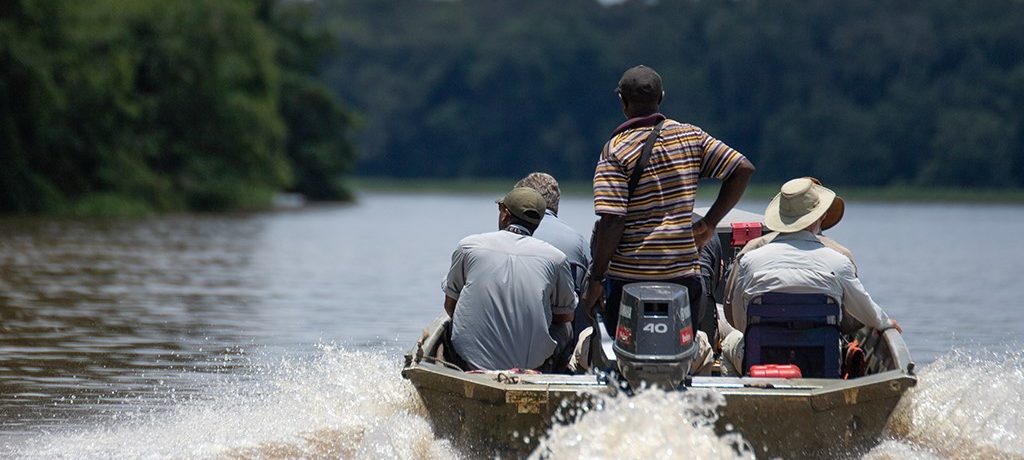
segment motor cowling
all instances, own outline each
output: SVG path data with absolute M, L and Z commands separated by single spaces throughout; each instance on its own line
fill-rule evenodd
M 624 285 L 613 350 L 616 356 L 619 372 L 633 388 L 639 388 L 642 382 L 668 389 L 674 389 L 683 381 L 697 352 L 697 346 L 692 322 L 687 288 L 677 284 L 658 282 L 643 282 Z

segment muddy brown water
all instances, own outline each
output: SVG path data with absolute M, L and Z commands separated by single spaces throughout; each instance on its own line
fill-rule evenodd
M 399 356 L 442 309 L 440 285 L 454 246 L 466 234 L 490 231 L 497 226 L 492 196 L 485 194 L 366 193 L 353 205 L 318 206 L 260 214 L 182 215 L 122 220 L 0 218 L 0 447 L 14 457 L 201 457 L 272 455 L 326 457 L 459 455 L 444 441 L 433 438 L 414 393 L 397 375 Z M 900 412 L 908 419 L 927 420 L 946 409 L 965 414 L 964 427 L 893 427 L 894 439 L 873 455 L 943 457 L 964 447 L 942 447 L 965 432 L 969 453 L 994 443 L 997 454 L 1024 455 L 1021 408 L 998 410 L 1022 401 L 1019 392 L 977 391 L 992 381 L 961 378 L 997 363 L 1006 373 L 995 387 L 1018 386 L 1024 381 L 1024 363 L 1018 350 L 1024 340 L 1024 291 L 1021 268 L 1024 257 L 1024 207 L 999 205 L 851 203 L 841 224 L 827 233 L 854 251 L 862 280 L 874 299 L 903 324 L 906 340 L 924 376 L 933 371 L 935 382 L 923 381 L 917 403 Z M 561 216 L 582 233 L 593 225 L 592 206 L 585 197 L 564 197 Z M 744 201 L 739 207 L 760 213 L 765 203 Z M 990 426 L 982 435 L 965 431 L 968 423 Z M 636 410 L 658 415 L 657 403 L 645 408 L 638 399 Z M 942 407 L 951 400 L 963 401 L 960 406 Z

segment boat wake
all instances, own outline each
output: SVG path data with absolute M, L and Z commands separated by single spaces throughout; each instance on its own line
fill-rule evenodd
M 127 411 L 90 427 L 40 435 L 11 446 L 7 455 L 23 458 L 443 458 L 466 457 L 450 443 L 433 435 L 426 412 L 413 387 L 399 376 L 401 362 L 394 352 L 378 349 L 361 351 L 321 344 L 314 354 L 271 359 L 272 365 L 252 365 L 244 375 L 223 378 L 206 386 L 203 397 L 169 397 L 161 410 L 138 413 Z M 952 352 L 920 370 L 918 386 L 907 392 L 889 423 L 890 438 L 863 456 L 868 459 L 999 458 L 1024 458 L 1024 364 L 1024 354 L 1008 352 L 988 354 Z M 596 397 L 595 407 L 570 424 L 555 424 L 531 456 L 535 458 L 666 458 L 686 456 L 701 458 L 749 458 L 753 456 L 739 434 L 716 435 L 713 429 L 715 409 L 725 401 L 719 394 L 704 392 L 667 393 L 649 389 L 631 397 Z
M 887 459 L 1024 459 L 1024 371 L 1024 352 L 971 352 L 953 351 L 921 369 L 917 386 L 906 393 L 895 410 L 887 428 L 889 438 L 865 454 L 850 453 L 851 456 L 872 460 Z M 750 452 L 739 448 L 745 445 L 737 433 L 717 437 L 712 430 L 713 409 L 724 402 L 724 398 L 708 395 L 646 391 L 633 398 L 603 397 L 604 410 L 587 413 L 572 426 L 555 426 L 534 453 L 534 457 L 569 458 L 661 458 L 693 454 L 700 458 L 724 458 L 751 457 Z
M 713 431 L 717 408 L 725 403 L 725 398 L 718 393 L 702 390 L 669 393 L 656 389 L 647 389 L 633 396 L 598 396 L 593 402 L 594 408 L 585 413 L 572 425 L 555 425 L 537 447 L 530 458 L 611 458 L 634 459 L 665 458 L 753 458 L 748 445 L 738 434 L 732 433 L 719 436 Z
M 1024 458 L 1024 352 L 972 352 L 952 351 L 927 366 L 920 372 L 917 386 L 906 393 L 890 419 L 888 430 L 893 439 L 882 443 L 865 456 L 870 459 L 893 458 L 994 458 Z
M 400 364 L 396 357 L 383 351 L 355 351 L 324 345 L 312 356 L 282 358 L 270 366 L 252 366 L 249 377 L 216 384 L 211 397 L 169 402 L 169 410 L 131 416 L 112 427 L 103 427 L 39 436 L 15 448 L 14 456 L 25 458 L 389 458 L 446 459 L 459 457 L 447 441 L 435 439 L 421 403 L 413 388 L 399 376 Z

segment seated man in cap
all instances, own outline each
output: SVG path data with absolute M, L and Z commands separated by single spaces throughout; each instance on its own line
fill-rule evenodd
M 818 237 L 826 214 L 836 198 L 835 192 L 816 183 L 809 178 L 798 178 L 785 183 L 780 192 L 769 204 L 765 213 L 765 226 L 779 234 L 762 246 L 748 252 L 738 260 L 731 295 L 731 308 L 726 308 L 726 314 L 735 330 L 726 336 L 722 344 L 724 372 L 730 375 L 742 375 L 743 351 L 743 333 L 747 320 L 746 309 L 752 299 L 768 292 L 825 294 L 840 302 L 844 316 L 851 316 L 865 325 L 879 330 L 894 327 L 899 331 L 899 325 L 888 317 L 871 298 L 857 277 L 852 260 L 824 243 Z
M 560 188 L 555 178 L 549 174 L 541 172 L 533 172 L 516 183 L 515 187 L 529 187 L 539 192 L 546 202 L 545 215 L 533 236 L 550 244 L 565 254 L 571 270 L 576 294 L 580 296 L 587 269 L 590 263 L 590 249 L 588 240 L 567 223 L 558 218 L 560 198 Z M 559 344 L 554 359 L 555 371 L 562 372 L 568 364 L 574 339 L 589 323 L 585 315 L 577 315 L 571 323 L 552 324 L 550 334 Z
M 451 267 L 442 286 L 445 296 L 445 310 L 452 317 L 451 344 L 465 368 L 482 370 L 535 369 L 542 368 L 556 350 L 556 342 L 549 333 L 550 325 L 572 322 L 577 301 L 571 273 L 565 254 L 549 244 L 531 236 L 544 216 L 546 203 L 538 192 L 529 188 L 516 188 L 498 202 L 499 214 L 498 231 L 470 236 L 463 239 L 453 253 Z

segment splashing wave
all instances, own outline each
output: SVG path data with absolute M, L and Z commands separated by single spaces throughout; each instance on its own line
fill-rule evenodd
M 531 458 L 617 458 L 626 459 L 679 458 L 683 457 L 724 459 L 753 458 L 748 446 L 738 434 L 731 433 L 720 436 L 715 433 L 716 408 L 726 403 L 724 397 L 717 393 L 697 390 L 667 393 L 657 389 L 647 389 L 633 396 L 597 396 L 593 408 L 571 425 L 555 425 L 533 453 Z
M 924 368 L 919 376 L 918 385 L 905 395 L 891 417 L 888 428 L 894 439 L 881 444 L 870 452 L 865 458 L 924 458 L 1024 458 L 1024 353 L 1018 352 L 953 351 Z
M 314 355 L 282 357 L 269 366 L 253 365 L 245 375 L 225 378 L 210 387 L 210 397 L 186 398 L 170 396 L 164 410 L 145 413 L 121 412 L 104 424 L 26 439 L 5 455 L 23 458 L 412 458 L 456 458 L 464 456 L 447 441 L 435 438 L 419 397 L 411 385 L 400 377 L 399 359 L 383 350 L 355 351 L 323 344 Z M 906 394 L 889 421 L 889 438 L 863 456 L 867 459 L 1024 458 L 1024 364 L 1024 352 L 989 353 L 953 351 L 921 370 L 918 385 Z M 714 430 L 716 408 L 725 403 L 721 394 L 699 391 L 672 393 L 646 389 L 633 397 L 596 396 L 594 407 L 572 424 L 555 424 L 531 456 L 535 458 L 654 458 L 693 456 L 701 458 L 749 458 L 753 457 L 739 433 L 718 436 Z
M 314 356 L 306 358 L 287 357 L 272 366 L 254 367 L 249 379 L 223 383 L 209 400 L 173 402 L 169 411 L 138 415 L 114 426 L 37 437 L 16 448 L 14 455 L 23 458 L 339 458 L 459 458 L 448 442 L 435 439 L 421 403 L 413 388 L 399 376 L 399 360 L 381 351 L 351 351 L 324 344 Z

